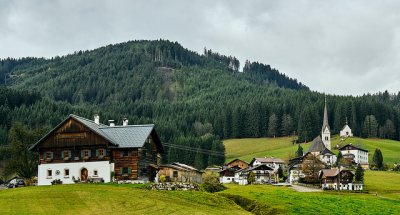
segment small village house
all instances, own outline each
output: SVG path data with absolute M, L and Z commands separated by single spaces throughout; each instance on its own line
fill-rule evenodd
M 249 165 L 248 163 L 242 160 L 238 159 L 235 159 L 233 160 L 228 163 L 224 165 L 226 168 L 239 167 L 237 168 L 243 169 L 247 168 Z
M 363 188 L 363 184 L 361 183 L 357 183 L 353 182 L 354 178 L 354 174 L 352 171 L 343 169 L 339 171 L 339 169 L 337 168 L 333 168 L 331 169 L 322 169 L 319 174 L 319 178 L 321 181 L 321 187 L 322 189 L 335 190 L 362 190 Z
M 195 168 L 191 166 L 184 164 L 176 162 L 173 163 L 165 165 L 160 165 L 159 169 L 157 173 L 157 182 L 161 182 L 160 178 L 165 176 L 165 182 L 174 182 L 195 183 L 201 183 L 202 181 L 202 172 Z
M 262 165 L 255 166 L 251 166 L 245 169 L 238 170 L 235 174 L 235 181 L 237 181 L 239 185 L 247 185 L 248 183 L 247 178 L 248 180 L 248 173 L 253 172 L 255 176 L 255 184 L 263 184 L 272 183 L 271 179 L 274 174 L 274 169 L 264 164 L 260 164 Z
M 285 163 L 282 159 L 278 158 L 270 157 L 265 157 L 263 158 L 253 158 L 251 162 L 250 161 L 250 166 L 266 165 L 267 166 L 271 168 L 276 171 L 280 168 L 279 167 L 283 169 L 285 168 Z
M 368 150 L 362 148 L 358 146 L 355 146 L 350 143 L 350 144 L 345 145 L 340 148 L 339 149 L 339 150 L 343 157 L 347 162 L 347 163 L 354 164 L 360 164 L 364 169 L 368 169 L 369 168 L 368 157 Z
M 237 166 L 233 166 L 235 167 L 230 167 L 220 171 L 219 173 L 219 177 L 220 183 L 232 183 L 237 182 L 239 181 L 235 180 L 235 173 L 240 170 L 242 170 Z
M 98 115 L 94 116 L 94 121 L 71 114 L 29 149 L 39 154 L 38 177 L 38 185 L 50 185 L 53 180 L 60 180 L 65 184 L 73 183 L 76 181 L 87 181 L 91 180 L 108 182 L 112 181 L 112 175 L 118 180 L 130 180 L 151 181 L 155 179 L 157 168 L 164 150 L 159 138 L 153 125 L 128 125 L 128 120 L 124 118 L 122 126 L 116 126 L 112 120 L 109 126 L 100 123 L 100 119 Z

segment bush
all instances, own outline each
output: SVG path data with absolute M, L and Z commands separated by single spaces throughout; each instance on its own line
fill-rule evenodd
M 165 175 L 161 175 L 159 178 L 159 180 L 162 184 L 163 183 L 166 181 L 166 176 Z
M 226 187 L 219 182 L 219 177 L 208 173 L 209 174 L 205 174 L 205 175 L 203 178 L 203 182 L 201 185 L 201 190 L 212 193 L 221 191 L 226 189 Z
M 53 185 L 62 184 L 62 181 L 60 179 L 56 179 L 52 181 L 51 184 Z

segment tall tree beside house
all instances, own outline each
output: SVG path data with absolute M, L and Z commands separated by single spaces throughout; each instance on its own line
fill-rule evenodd
M 377 168 L 377 169 L 381 170 L 383 167 L 383 156 L 381 150 L 378 148 L 376 148 L 376 149 L 373 156 L 373 160 L 374 164 Z
M 296 156 L 298 157 L 302 157 L 303 155 L 303 148 L 300 143 L 299 145 L 298 143 L 298 148 L 296 152 Z
M 321 160 L 312 154 L 310 152 L 303 160 L 302 167 L 302 171 L 305 176 L 304 179 L 307 183 L 317 183 L 318 181 L 318 175 L 321 169 L 322 169 L 325 167 Z
M 251 184 L 255 182 L 255 175 L 253 171 L 250 171 L 247 177 L 247 180 L 248 184 Z
M 37 159 L 35 154 L 29 150 L 29 147 L 45 133 L 43 129 L 37 130 L 33 130 L 29 129 L 20 123 L 14 123 L 11 129 L 10 134 L 10 138 L 11 142 L 10 146 L 6 151 L 9 157 L 7 160 L 5 168 L 5 174 L 7 175 L 16 174 L 21 177 L 29 179 L 33 177 L 37 172 L 38 159 Z
M 341 152 L 339 150 L 337 157 L 335 165 L 338 167 L 342 165 L 343 165 L 343 156 Z
M 355 181 L 358 182 L 364 182 L 364 169 L 360 166 L 362 165 L 358 164 L 356 169 L 355 176 Z
M 278 119 L 275 113 L 274 113 L 269 117 L 268 128 L 268 136 L 273 137 L 275 138 L 278 134 L 277 135 L 278 127 Z

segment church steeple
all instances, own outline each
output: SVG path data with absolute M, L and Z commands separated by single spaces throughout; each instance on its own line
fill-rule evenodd
M 322 132 L 324 132 L 325 128 L 327 127 L 329 131 L 330 129 L 328 121 L 327 106 L 327 100 L 325 95 L 325 100 L 324 115 L 323 124 L 322 128 Z
M 327 100 L 325 95 L 325 98 L 324 115 L 322 130 L 321 132 L 322 140 L 323 141 L 325 146 L 330 150 L 331 150 L 331 142 L 330 129 L 328 120 L 327 107 Z

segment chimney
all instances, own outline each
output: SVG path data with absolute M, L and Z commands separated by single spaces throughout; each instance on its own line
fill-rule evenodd
M 99 119 L 99 115 L 97 114 L 94 115 L 94 120 L 95 124 L 99 125 L 100 124 Z
M 115 124 L 114 120 L 108 120 L 109 124 L 110 127 L 114 127 L 115 125 Z
M 123 126 L 127 126 L 128 124 L 128 120 L 129 119 L 125 118 L 123 120 Z

